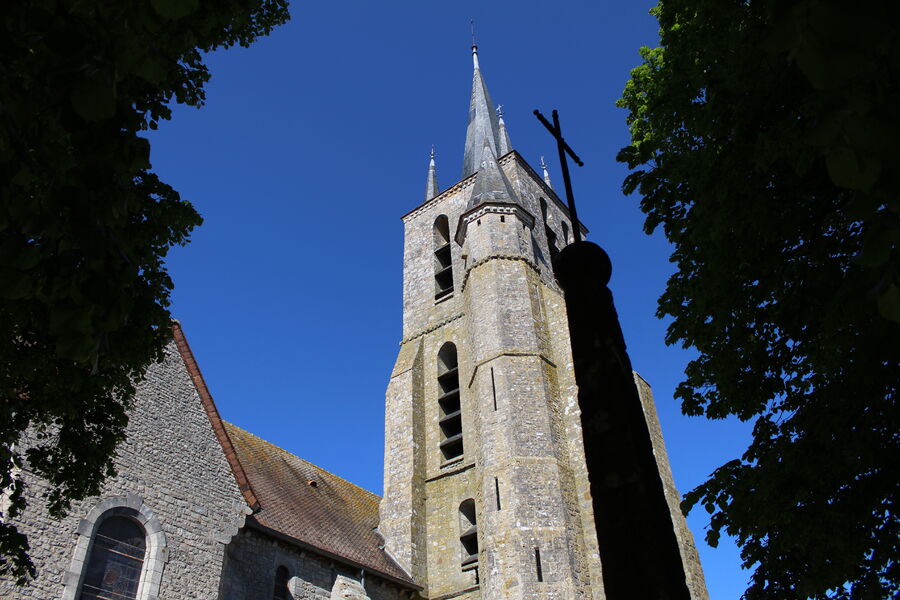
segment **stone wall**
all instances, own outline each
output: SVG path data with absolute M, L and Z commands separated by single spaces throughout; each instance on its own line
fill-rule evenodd
M 465 211 L 475 179 L 473 175 L 453 185 L 431 200 L 427 201 L 404 216 L 403 331 L 403 340 L 409 340 L 459 313 L 461 309 L 461 291 L 462 278 L 467 266 L 462 256 L 462 248 L 455 242 L 450 242 L 454 280 L 454 294 L 435 304 L 434 297 L 433 223 L 442 214 L 448 217 L 451 240 L 455 237 L 460 215 Z M 534 258 L 546 285 L 557 288 L 550 263 L 550 254 L 539 202 L 544 199 L 547 205 L 548 225 L 557 234 L 558 246 L 563 247 L 563 222 L 568 226 L 570 241 L 573 236 L 567 210 L 556 196 L 531 169 L 517 153 L 512 152 L 497 160 L 517 196 L 519 205 L 538 221 L 534 228 L 536 252 Z
M 39 576 L 25 587 L 17 587 L 9 580 L 0 580 L 0 596 L 11 600 L 26 599 L 75 598 L 80 581 L 82 566 L 94 528 L 108 509 L 131 515 L 142 524 L 151 538 L 139 596 L 166 600 L 211 599 L 218 597 L 224 547 L 242 526 L 249 510 L 174 341 L 168 348 L 164 362 L 151 367 L 146 380 L 140 384 L 127 429 L 127 438 L 117 450 L 116 464 L 118 475 L 107 480 L 100 495 L 73 504 L 68 516 L 58 521 L 50 518 L 41 497 L 47 483 L 25 472 L 28 489 L 29 507 L 17 522 L 29 537 L 32 555 Z
M 662 434 L 650 386 L 639 374 L 633 373 L 653 446 L 653 450 L 663 485 L 685 571 L 685 577 L 692 600 L 709 600 L 709 597 L 701 564 L 692 534 L 680 509 L 681 497 L 675 485 Z
M 371 574 L 345 566 L 312 552 L 304 550 L 246 527 L 227 547 L 222 584 L 221 600 L 260 600 L 272 597 L 276 569 L 280 566 L 286 567 L 289 575 L 288 588 L 293 600 L 397 600 L 411 597 L 410 593 L 389 582 Z
M 405 216 L 403 341 L 386 397 L 385 486 L 380 528 L 389 551 L 414 574 L 427 598 L 602 598 L 602 581 L 582 444 L 580 422 L 564 302 L 553 275 L 541 201 L 547 204 L 547 221 L 562 246 L 567 213 L 558 200 L 516 153 L 510 153 L 499 161 L 521 208 L 498 205 L 467 216 L 467 245 L 451 244 L 454 278 L 453 295 L 434 301 L 433 223 L 441 214 L 449 217 L 450 237 L 455 239 L 475 178 L 466 178 Z M 455 343 L 458 359 L 464 455 L 446 461 L 438 448 L 441 441 L 437 354 L 445 342 Z M 462 566 L 460 503 L 474 498 L 478 522 L 479 562 Z M 534 547 L 541 547 L 544 581 L 537 581 Z

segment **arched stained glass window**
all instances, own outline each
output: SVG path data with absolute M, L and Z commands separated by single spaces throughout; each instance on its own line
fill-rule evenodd
M 136 600 L 146 552 L 146 534 L 142 526 L 132 519 L 116 515 L 107 518 L 100 524 L 94 536 L 82 585 L 80 600 Z
M 290 577 L 288 570 L 285 566 L 281 565 L 276 569 L 274 583 L 273 600 L 290 600 L 291 596 L 288 588 L 288 584 Z

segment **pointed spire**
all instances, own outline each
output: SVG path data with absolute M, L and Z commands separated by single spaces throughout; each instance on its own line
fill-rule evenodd
M 483 143 L 482 158 L 473 189 L 467 208 L 471 208 L 477 205 L 487 202 L 515 202 L 515 195 L 509 182 L 497 163 L 496 156 L 489 142 L 486 138 Z
M 552 185 L 545 161 L 544 156 L 540 156 L 540 165 L 543 171 L 543 178 L 546 185 L 552 189 Z
M 474 72 L 464 156 L 464 160 L 462 177 L 464 178 L 478 171 L 481 158 L 483 145 L 488 142 L 495 157 L 505 154 L 501 149 L 500 122 L 489 94 L 479 66 L 477 45 L 472 45 Z
M 435 160 L 435 153 L 434 146 L 432 145 L 426 186 L 425 201 L 427 201 L 439 194 L 438 180 L 437 182 Z
M 512 147 L 503 117 L 502 105 L 497 105 L 497 112 L 499 127 L 499 156 L 502 156 L 511 151 Z

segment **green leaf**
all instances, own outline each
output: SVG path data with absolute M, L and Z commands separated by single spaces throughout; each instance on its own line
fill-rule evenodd
M 60 337 L 57 341 L 55 346 L 56 352 L 61 358 L 68 359 L 81 364 L 88 364 L 92 362 L 95 354 L 96 344 L 92 338 L 85 336 L 76 336 L 71 336 Z
M 150 0 L 154 9 L 161 17 L 173 20 L 180 19 L 194 12 L 199 7 L 199 0 Z
M 825 88 L 828 80 L 828 67 L 824 48 L 814 39 L 807 38 L 805 44 L 796 49 L 794 57 L 799 68 L 813 86 L 820 90 Z
M 105 70 L 98 70 L 81 80 L 76 86 L 70 95 L 70 101 L 77 114 L 87 122 L 95 122 L 111 118 L 116 114 L 116 86 L 111 76 Z
M 131 164 L 131 168 L 136 171 L 148 169 L 151 167 L 150 160 L 150 144 L 148 139 L 139 137 L 134 140 L 133 150 L 134 148 L 134 156 Z
M 0 267 L 0 298 L 7 300 L 19 300 L 30 297 L 33 293 L 34 289 L 34 279 L 26 274 L 14 269 L 9 269 Z
M 886 263 L 890 256 L 892 249 L 897 244 L 897 238 L 900 233 L 897 229 L 893 229 L 881 228 L 864 237 L 862 250 L 859 256 L 854 259 L 856 263 L 866 267 L 877 267 Z
M 145 80 L 153 84 L 158 84 L 164 81 L 168 73 L 167 69 L 167 65 L 163 60 L 150 56 L 136 69 L 136 73 Z
M 880 174 L 881 164 L 877 159 L 863 156 L 848 147 L 837 147 L 826 158 L 826 164 L 830 178 L 837 185 L 844 188 L 862 190 L 868 190 L 877 181 Z
M 894 322 L 900 324 L 900 287 L 893 284 L 878 298 L 877 303 L 879 312 L 884 318 Z

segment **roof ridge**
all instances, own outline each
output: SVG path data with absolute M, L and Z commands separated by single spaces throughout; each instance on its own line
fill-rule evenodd
M 240 462 L 233 444 L 224 426 L 220 415 L 207 386 L 198 364 L 185 336 L 179 321 L 173 319 L 171 323 L 171 329 L 176 347 L 199 398 L 213 430 L 215 436 L 222 448 L 226 459 L 234 476 L 239 489 L 251 510 L 255 512 L 260 506 L 258 499 Z
M 240 430 L 243 433 L 251 436 L 271 447 L 279 451 L 308 465 L 317 470 L 343 482 L 373 497 L 380 501 L 381 496 L 328 470 L 313 463 L 253 433 L 239 426 L 227 421 L 223 420 L 225 426 Z

